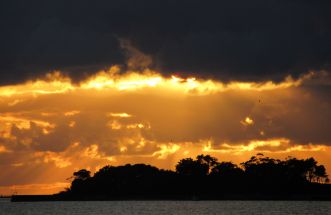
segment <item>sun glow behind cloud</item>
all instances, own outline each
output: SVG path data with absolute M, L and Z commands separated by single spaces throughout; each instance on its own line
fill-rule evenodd
M 105 90 L 128 91 L 137 90 L 147 88 L 155 88 L 178 91 L 181 92 L 201 95 L 206 94 L 220 92 L 230 90 L 250 90 L 257 91 L 281 89 L 298 86 L 305 80 L 310 78 L 315 73 L 309 73 L 294 81 L 290 76 L 280 83 L 275 83 L 271 81 L 255 83 L 257 82 L 237 82 L 223 83 L 218 81 L 208 80 L 198 80 L 194 77 L 182 78 L 176 76 L 164 77 L 160 74 L 154 71 L 148 69 L 142 72 L 134 71 L 130 71 L 124 74 L 120 74 L 120 67 L 114 66 L 107 71 L 101 71 L 95 75 L 77 84 L 72 83 L 71 79 L 62 75 L 59 71 L 48 74 L 45 78 L 27 82 L 23 84 L 8 86 L 4 86 L 0 87 L 0 96 L 3 97 L 21 96 L 28 95 L 59 94 L 77 90 Z M 9 105 L 13 106 L 22 101 L 18 99 L 11 102 Z
M 13 185 L 18 184 L 20 192 L 30 192 L 34 186 L 28 184 L 48 184 L 52 189 L 42 189 L 44 193 L 59 187 L 57 185 L 65 182 L 72 172 L 80 168 L 89 168 L 92 172 L 107 164 L 118 165 L 128 162 L 135 163 L 139 162 L 150 163 L 163 168 L 173 168 L 178 159 L 204 153 L 213 155 L 222 159 L 239 162 L 256 153 L 261 152 L 281 157 L 290 155 L 307 156 L 313 155 L 323 163 L 325 156 L 330 153 L 330 138 L 327 129 L 317 128 L 321 122 L 331 122 L 329 109 L 331 105 L 318 97 L 304 87 L 305 82 L 309 83 L 317 74 L 312 72 L 297 79 L 288 77 L 282 82 L 276 83 L 269 81 L 259 83 L 251 82 L 235 82 L 223 83 L 217 80 L 205 80 L 192 77 L 164 76 L 152 70 L 121 72 L 119 67 L 115 66 L 106 71 L 102 71 L 78 83 L 58 72 L 52 73 L 43 78 L 16 85 L 0 87 L 0 167 L 5 170 L 0 173 L 0 192 L 7 193 L 12 192 Z

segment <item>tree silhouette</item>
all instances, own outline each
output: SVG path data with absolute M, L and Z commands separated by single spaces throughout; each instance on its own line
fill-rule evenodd
M 315 177 L 315 181 L 318 183 L 327 183 L 328 181 L 328 180 L 325 167 L 323 165 L 319 165 L 315 167 L 314 173 Z
M 78 171 L 73 173 L 74 179 L 85 180 L 91 177 L 91 172 L 85 169 L 82 169 Z
M 244 171 L 235 164 L 231 162 L 220 162 L 222 163 L 218 163 L 212 168 L 211 173 L 211 175 L 215 176 L 219 176 L 227 179 L 231 179 L 236 178 L 242 176 L 243 172 Z
M 217 158 L 213 157 L 212 157 L 209 155 L 205 155 L 201 154 L 196 157 L 197 162 L 201 164 L 205 164 L 208 165 L 208 173 L 210 173 L 211 169 L 215 167 L 217 164 L 218 166 Z
M 205 176 L 209 174 L 212 169 L 213 168 L 218 164 L 217 159 L 209 155 L 205 155 L 201 154 L 196 157 L 196 161 L 191 158 L 187 158 L 180 160 L 176 166 L 176 172 L 182 175 L 191 176 Z
M 209 155 L 200 154 L 195 159 L 189 158 L 181 159 L 176 166 L 176 171 L 166 170 L 159 169 L 150 165 L 142 164 L 129 164 L 122 166 L 106 166 L 97 171 L 92 177 L 90 171 L 83 169 L 73 173 L 73 180 L 69 189 L 58 194 L 63 198 L 74 200 L 80 199 L 84 200 L 125 199 L 133 199 L 137 198 L 146 199 L 194 199 L 198 198 L 207 199 L 220 199 L 235 195 L 240 197 L 256 195 L 265 196 L 281 196 L 286 197 L 294 195 L 313 195 L 330 196 L 331 191 L 331 187 L 323 184 L 328 182 L 328 177 L 325 167 L 317 162 L 314 158 L 300 159 L 289 157 L 284 160 L 270 158 L 260 154 L 253 156 L 247 161 L 243 162 L 239 166 L 231 162 L 218 162 L 217 159 Z
M 191 176 L 205 176 L 208 174 L 209 168 L 208 164 L 203 164 L 191 158 L 188 158 L 180 160 L 176 166 L 176 172 L 180 174 L 180 175 Z

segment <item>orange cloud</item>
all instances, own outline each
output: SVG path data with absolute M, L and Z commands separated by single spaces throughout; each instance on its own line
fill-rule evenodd
M 0 153 L 6 153 L 11 152 L 4 146 L 0 145 Z
M 109 113 L 108 116 L 114 117 L 127 118 L 128 118 L 133 116 L 127 113 Z
M 244 120 L 240 121 L 241 124 L 245 126 L 253 125 L 254 124 L 254 120 L 249 117 L 246 117 Z
M 178 91 L 195 94 L 206 94 L 231 90 L 242 90 L 263 91 L 268 90 L 283 89 L 300 86 L 303 82 L 312 78 L 316 74 L 312 72 L 294 81 L 291 77 L 287 77 L 282 83 L 275 83 L 271 81 L 257 83 L 255 82 L 231 82 L 226 84 L 218 81 L 208 80 L 198 80 L 194 77 L 186 78 L 186 79 L 174 76 L 166 78 L 154 71 L 147 69 L 141 73 L 139 72 L 131 71 L 125 74 L 120 74 L 120 68 L 117 66 L 113 66 L 107 71 L 102 71 L 82 82 L 78 84 L 73 84 L 70 78 L 66 77 L 59 72 L 50 73 L 45 78 L 27 82 L 23 84 L 8 86 L 4 86 L 0 87 L 0 97 L 19 97 L 31 95 L 34 96 L 48 94 L 57 94 L 68 93 L 77 90 L 89 90 L 93 89 L 98 90 L 106 90 L 129 91 L 150 88 L 157 88 L 165 90 Z M 22 98 L 18 98 L 8 103 L 9 106 L 14 106 L 23 101 Z
M 157 146 L 161 149 L 159 150 L 154 152 L 153 155 L 154 156 L 155 156 L 160 159 L 164 159 L 165 158 L 170 154 L 176 153 L 180 148 L 180 145 L 176 144 L 162 144 Z
M 297 79 L 289 77 L 282 82 L 276 83 L 269 81 L 257 83 L 253 82 L 232 82 L 226 83 L 216 80 L 204 80 L 191 77 L 186 78 L 175 76 L 165 77 L 152 70 L 121 72 L 119 67 L 114 66 L 107 71 L 103 71 L 79 83 L 73 83 L 71 79 L 58 72 L 51 74 L 44 78 L 16 85 L 0 87 L 0 165 L 3 170 L 0 174 L 0 186 L 10 186 L 16 184 L 49 184 L 63 182 L 78 168 L 88 168 L 93 171 L 107 164 L 116 165 L 130 162 L 135 163 L 139 162 L 150 163 L 163 168 L 173 168 L 179 159 L 204 153 L 211 154 L 223 160 L 232 160 L 237 163 L 258 152 L 279 156 L 297 155 L 301 157 L 313 155 L 330 164 L 326 155 L 330 155 L 331 136 L 329 130 L 331 123 L 331 104 L 328 100 L 328 94 L 320 94 L 305 85 L 313 81 L 316 86 L 315 73 L 310 73 Z M 34 185 L 25 191 L 33 189 Z
M 207 152 L 232 153 L 255 152 L 264 152 L 281 153 L 285 153 L 299 151 L 305 152 L 318 151 L 325 151 L 328 146 L 322 145 L 316 145 L 310 144 L 306 145 L 294 144 L 290 144 L 290 140 L 285 138 L 279 139 L 256 140 L 252 140 L 247 144 L 234 144 L 236 145 L 226 143 L 220 144 L 217 149 L 213 149 L 212 145 L 212 141 L 208 141 L 206 145 L 204 146 L 203 151 Z

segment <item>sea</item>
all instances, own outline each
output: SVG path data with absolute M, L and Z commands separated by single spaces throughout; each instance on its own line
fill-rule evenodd
M 199 215 L 203 214 L 222 215 L 251 215 L 267 214 L 276 215 L 295 215 L 331 215 L 331 202 L 325 201 L 86 201 L 64 202 L 10 202 L 10 199 L 0 199 L 0 215 L 86 215 L 110 215 L 108 214 L 120 215 L 143 214 L 150 215 L 154 214 L 159 215 Z

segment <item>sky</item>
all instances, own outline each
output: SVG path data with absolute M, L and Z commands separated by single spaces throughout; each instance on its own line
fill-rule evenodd
M 148 163 L 160 168 L 173 169 L 179 159 L 204 154 L 209 154 L 221 160 L 239 163 L 260 152 L 268 156 L 284 159 L 289 156 L 301 158 L 314 157 L 331 172 L 331 73 L 331 27 L 330 2 L 321 0 L 266 0 L 203 1 L 199 0 L 183 1 L 166 0 L 158 1 L 147 0 L 69 1 L 22 1 L 15 0 L 0 2 L 0 183 L 0 194 L 42 194 L 58 192 L 69 186 L 71 173 L 85 167 L 93 173 L 105 165 L 119 165 L 129 163 Z

